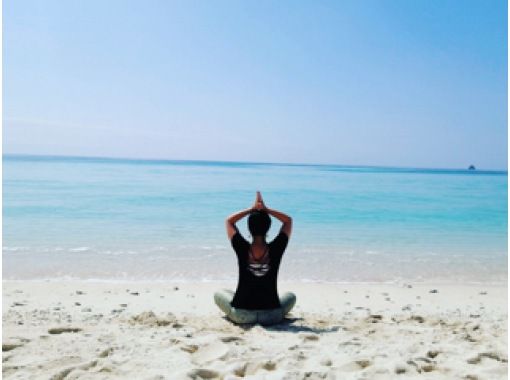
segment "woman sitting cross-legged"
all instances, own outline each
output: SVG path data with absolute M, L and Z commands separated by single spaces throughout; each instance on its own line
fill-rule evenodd
M 259 192 L 253 207 L 236 213 L 227 218 L 226 223 L 227 234 L 238 258 L 239 276 L 237 288 L 235 293 L 230 290 L 223 290 L 215 293 L 214 298 L 215 302 L 231 321 L 238 324 L 257 323 L 264 325 L 279 323 L 295 304 L 296 298 L 293 293 L 285 293 L 282 297 L 278 297 L 277 286 L 278 269 L 292 230 L 292 219 L 283 213 L 266 207 Z M 270 215 L 280 220 L 283 224 L 279 233 L 274 240 L 269 243 L 266 242 L 266 236 L 271 224 Z M 239 232 L 235 223 L 248 215 L 248 228 L 253 238 L 251 243 L 245 240 Z

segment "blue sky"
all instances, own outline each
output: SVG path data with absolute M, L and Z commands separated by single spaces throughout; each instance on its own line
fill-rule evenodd
M 362 165 L 464 168 L 473 163 L 481 168 L 507 169 L 507 1 L 392 0 L 310 1 L 7 1 L 3 3 L 4 42 L 3 61 L 3 152 L 8 153 L 272 162 L 327 163 Z

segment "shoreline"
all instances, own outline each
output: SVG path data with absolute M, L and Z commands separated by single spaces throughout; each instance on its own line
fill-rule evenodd
M 472 286 L 501 287 L 508 287 L 508 280 L 503 280 L 491 281 L 491 282 L 479 280 L 466 281 L 454 280 L 441 280 L 435 279 L 423 280 L 400 279 L 380 281 L 334 281 L 303 279 L 297 280 L 285 280 L 279 279 L 278 284 L 287 286 L 296 285 L 298 286 L 305 285 L 358 286 L 387 286 L 406 287 L 407 285 L 440 286 L 464 286 L 468 287 Z M 237 279 L 228 280 L 222 279 L 151 279 L 143 278 L 139 279 L 135 278 L 76 278 L 60 277 L 58 278 L 39 278 L 25 279 L 21 278 L 15 279 L 2 279 L 2 284 L 29 283 L 74 283 L 78 284 L 82 283 L 113 284 L 127 284 L 131 283 L 160 285 L 169 284 L 200 284 L 204 285 L 211 284 L 229 284 L 235 287 Z
M 233 288 L 237 282 L 205 283 L 135 282 L 113 283 L 82 281 L 15 281 L 3 280 L 3 378 L 93 378 L 109 379 L 132 378 L 157 379 L 236 379 L 246 377 L 261 379 L 369 379 L 420 378 L 449 379 L 453 378 L 504 379 L 507 374 L 507 285 L 454 285 L 413 283 L 397 284 L 349 284 L 279 283 L 279 292 L 292 291 L 297 295 L 297 304 L 284 322 L 274 326 L 236 326 L 227 321 L 213 302 L 213 293 L 223 287 Z

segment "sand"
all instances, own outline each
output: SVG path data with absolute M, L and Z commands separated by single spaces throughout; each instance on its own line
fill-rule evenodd
M 507 285 L 393 284 L 328 284 L 280 283 L 280 292 L 294 291 L 299 302 L 284 322 L 275 326 L 235 326 L 225 319 L 212 301 L 214 290 L 233 287 L 233 283 L 142 283 L 3 281 L 3 378 L 9 379 L 341 379 L 506 379 L 507 373 Z

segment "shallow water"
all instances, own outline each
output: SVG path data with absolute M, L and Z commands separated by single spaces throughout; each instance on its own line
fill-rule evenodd
M 6 156 L 3 163 L 3 274 L 5 279 L 76 278 L 90 279 L 223 280 L 236 279 L 236 262 L 224 230 L 224 220 L 227 215 L 252 204 L 256 190 L 261 190 L 267 205 L 290 214 L 294 220 L 294 232 L 280 269 L 280 279 L 341 282 L 413 280 L 506 282 L 507 262 L 507 173 L 483 171 L 350 167 L 323 165 L 285 165 L 207 162 L 130 160 Z M 269 239 L 276 234 L 280 223 L 274 220 Z M 248 237 L 245 221 L 240 221 L 241 231 Z

